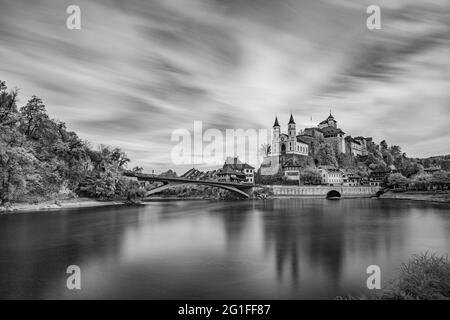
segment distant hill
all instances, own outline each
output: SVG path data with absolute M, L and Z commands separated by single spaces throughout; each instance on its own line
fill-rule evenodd
M 449 165 L 450 163 L 450 153 L 449 155 L 445 155 L 435 156 L 424 158 L 412 158 L 410 159 L 414 161 L 421 164 L 426 168 L 435 167 L 445 167 Z

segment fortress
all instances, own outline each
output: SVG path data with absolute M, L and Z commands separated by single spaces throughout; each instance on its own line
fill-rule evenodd
M 329 116 L 315 127 L 306 128 L 297 132 L 296 124 L 291 113 L 287 127 L 287 133 L 281 132 L 281 128 L 277 116 L 275 119 L 272 132 L 272 139 L 267 156 L 261 165 L 261 175 L 273 175 L 278 173 L 280 168 L 286 176 L 297 176 L 301 168 L 309 166 L 314 166 L 313 156 L 318 145 L 325 143 L 329 144 L 334 150 L 335 155 L 338 156 L 343 153 L 349 153 L 355 156 L 365 156 L 368 154 L 367 149 L 367 142 L 373 140 L 369 138 L 345 136 L 345 132 L 337 126 L 337 122 L 331 113 Z

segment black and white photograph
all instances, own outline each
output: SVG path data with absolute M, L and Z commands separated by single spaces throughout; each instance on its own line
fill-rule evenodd
M 129 300 L 174 301 L 163 313 L 185 319 L 202 319 L 226 316 L 230 319 L 278 319 L 276 303 L 286 301 L 322 300 L 345 304 L 363 300 L 450 300 L 450 1 L 444 0 L 103 0 L 0 0 L 0 300 Z

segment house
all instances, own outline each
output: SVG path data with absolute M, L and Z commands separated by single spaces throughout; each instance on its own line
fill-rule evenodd
M 234 182 L 241 183 L 246 182 L 247 178 L 245 174 L 239 171 L 233 169 L 229 167 L 225 167 L 223 168 L 218 170 L 216 174 L 218 181 L 223 182 Z
M 343 185 L 346 186 L 350 186 L 352 187 L 361 185 L 361 177 L 357 174 L 349 172 L 343 172 Z
M 333 186 L 338 185 L 342 185 L 344 181 L 344 175 L 342 171 L 337 168 L 329 166 L 325 167 L 319 167 L 319 171 L 321 175 L 322 179 L 322 184 L 331 185 Z
M 381 170 L 374 170 L 370 172 L 368 177 L 364 184 L 366 184 L 370 186 L 383 186 L 388 176 L 391 172 L 390 170 L 383 170 L 379 169 Z
M 296 158 L 291 158 L 286 160 L 283 164 L 283 170 L 284 174 L 288 180 L 294 180 L 299 181 L 300 177 L 300 172 L 303 166 L 303 164 L 299 162 Z
M 254 172 L 255 168 L 246 163 L 242 163 L 237 157 L 227 157 L 224 164 L 222 169 L 219 172 L 215 174 L 222 179 L 227 178 L 247 183 L 254 183 Z

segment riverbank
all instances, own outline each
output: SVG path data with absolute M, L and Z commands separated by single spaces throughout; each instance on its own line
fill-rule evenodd
M 36 203 L 35 204 L 29 203 L 13 203 L 6 207 L 4 206 L 0 206 L 0 214 L 16 213 L 21 212 L 41 211 L 61 209 L 80 208 L 96 207 L 113 206 L 126 205 L 127 203 L 123 201 L 101 201 L 93 199 L 87 198 L 75 198 L 77 199 L 63 200 L 52 200 Z
M 416 191 L 398 192 L 394 192 L 390 191 L 383 194 L 378 198 L 383 199 L 392 199 L 403 200 L 420 201 L 437 202 L 450 203 L 450 191 L 440 191 L 442 192 L 434 191 Z
M 401 265 L 399 274 L 396 279 L 389 281 L 379 293 L 357 297 L 350 296 L 345 298 L 341 297 L 337 297 L 337 299 L 362 300 L 450 300 L 450 261 L 448 256 L 442 256 L 435 254 L 423 253 L 425 254 L 413 255 L 409 260 Z

